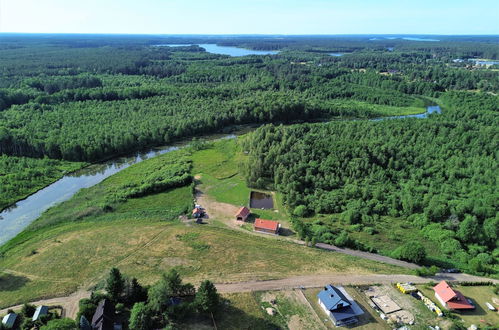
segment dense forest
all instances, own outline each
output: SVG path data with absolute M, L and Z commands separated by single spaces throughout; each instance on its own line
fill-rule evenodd
M 348 226 L 375 234 L 374 225 L 383 217 L 401 218 L 420 229 L 420 234 L 413 234 L 413 239 L 431 240 L 438 244 L 441 254 L 456 262 L 460 268 L 478 272 L 497 272 L 499 225 L 497 180 L 499 140 L 499 97 L 491 95 L 462 92 L 449 92 L 440 99 L 447 107 L 444 113 L 422 120 L 406 119 L 378 121 L 347 121 L 322 124 L 307 124 L 288 126 L 265 126 L 255 131 L 245 142 L 244 149 L 248 153 L 247 176 L 249 184 L 260 188 L 271 187 L 283 193 L 284 202 L 298 218 L 318 214 L 337 214 L 328 221 L 341 221 Z M 370 242 L 358 242 L 348 237 L 348 232 L 331 230 L 327 221 L 303 222 L 297 219 L 294 224 L 302 237 L 314 238 L 318 241 L 368 249 Z M 397 254 L 401 250 L 394 250 L 394 256 L 405 258 Z
M 286 204 L 297 216 L 296 227 L 302 236 L 321 241 L 367 249 L 376 248 L 330 225 L 336 219 L 376 235 L 372 224 L 383 218 L 399 219 L 420 229 L 420 237 L 437 243 L 443 255 L 450 256 L 463 268 L 492 272 L 497 265 L 497 163 L 499 74 L 497 65 L 480 66 L 475 63 L 477 59 L 499 60 L 498 37 L 467 37 L 438 36 L 436 42 L 408 40 L 381 36 L 219 37 L 44 35 L 2 34 L 0 43 L 0 209 L 55 180 L 66 172 L 92 162 L 152 146 L 165 145 L 180 138 L 231 130 L 234 126 L 250 124 L 302 124 L 290 126 L 266 126 L 256 131 L 246 144 L 249 152 L 248 182 L 254 186 L 273 187 L 283 193 Z M 204 43 L 241 47 L 257 50 L 279 50 L 277 55 L 235 57 L 210 53 L 198 45 Z M 426 106 L 436 102 L 445 106 L 443 113 L 424 120 L 367 121 L 355 120 L 425 112 Z M 119 200 L 157 187 L 153 184 L 131 186 L 109 198 Z M 315 223 L 305 217 L 315 214 L 333 214 L 339 217 Z M 163 184 L 185 184 L 190 178 L 168 172 L 174 179 Z M 180 162 L 173 167 L 182 174 L 190 164 Z M 181 47 L 157 46 L 169 44 L 186 44 Z

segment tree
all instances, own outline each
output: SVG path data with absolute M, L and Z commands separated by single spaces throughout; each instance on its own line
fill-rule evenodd
M 314 237 L 312 237 L 311 244 L 312 247 L 315 247 L 317 243 L 317 239 L 314 235 Z
M 97 307 L 97 304 L 91 299 L 84 298 L 79 301 L 79 311 L 77 315 L 77 319 L 82 319 L 80 318 L 85 317 L 87 321 L 92 319 Z
M 294 209 L 293 214 L 298 217 L 303 217 L 307 215 L 308 211 L 305 205 L 299 205 Z
M 36 310 L 36 306 L 29 304 L 24 304 L 21 310 L 21 314 L 26 318 L 32 318 Z
M 49 321 L 46 325 L 41 327 L 40 330 L 79 330 L 75 321 L 69 318 L 63 318 L 61 319 L 54 319 Z
M 79 321 L 80 329 L 81 330 L 92 330 L 91 324 L 90 323 L 87 318 L 83 315 L 80 318 L 80 323 Z
M 426 251 L 424 247 L 420 242 L 416 241 L 412 241 L 405 244 L 394 251 L 394 255 L 396 258 L 416 263 L 421 263 L 426 257 Z
M 160 312 L 166 309 L 170 302 L 170 298 L 178 296 L 181 294 L 183 290 L 182 280 L 179 274 L 175 269 L 171 269 L 168 273 L 162 275 L 161 279 L 154 285 L 149 289 L 148 296 L 148 304 L 153 311 Z
M 467 215 L 464 220 L 460 223 L 459 228 L 457 232 L 457 235 L 463 242 L 467 243 L 471 242 L 476 241 L 479 231 L 479 224 L 477 218 L 473 216 Z
M 106 290 L 110 296 L 113 301 L 118 302 L 123 292 L 125 284 L 125 282 L 118 268 L 112 268 L 106 284 Z
M 208 280 L 204 280 L 201 284 L 196 294 L 194 302 L 195 305 L 198 310 L 205 313 L 215 313 L 220 305 L 220 297 L 214 284 Z
M 131 311 L 129 322 L 129 328 L 136 330 L 148 330 L 152 328 L 152 312 L 147 305 L 143 302 L 139 302 L 134 305 Z
M 136 303 L 138 302 L 142 302 L 147 301 L 147 290 L 141 286 L 136 278 L 132 278 L 131 280 L 126 279 L 125 290 L 125 299 L 127 303 L 131 306 Z

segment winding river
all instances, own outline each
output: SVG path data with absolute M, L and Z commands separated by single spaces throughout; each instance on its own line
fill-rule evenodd
M 93 164 L 87 167 L 64 176 L 60 179 L 17 203 L 0 213 L 0 246 L 21 232 L 30 224 L 34 221 L 45 211 L 52 206 L 70 199 L 73 195 L 81 189 L 91 187 L 99 183 L 108 177 L 132 165 L 140 162 L 187 146 L 190 142 L 179 142 L 179 143 L 168 146 L 151 149 L 145 152 L 136 153 L 130 156 L 116 158 L 100 163 Z M 432 113 L 441 113 L 440 106 L 428 106 L 425 113 L 414 115 L 396 116 L 371 119 L 374 121 L 390 119 L 409 118 L 425 118 Z M 206 138 L 211 140 L 226 139 L 236 138 L 235 134 L 229 135 L 213 135 Z

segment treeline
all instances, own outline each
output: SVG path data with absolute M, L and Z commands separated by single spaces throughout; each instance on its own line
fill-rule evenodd
M 474 271 L 490 271 L 497 261 L 496 251 L 499 234 L 499 219 L 497 211 L 497 183 L 499 135 L 498 99 L 496 95 L 461 93 L 446 93 L 442 99 L 451 107 L 442 114 L 423 120 L 354 121 L 288 126 L 266 126 L 255 131 L 245 143 L 244 148 L 249 154 L 247 178 L 250 185 L 262 188 L 270 186 L 283 193 L 283 201 L 298 216 L 317 214 L 339 214 L 343 222 L 352 225 L 373 226 L 382 216 L 401 217 L 422 230 L 420 235 L 439 244 L 441 253 L 449 256 L 464 268 L 470 268 Z M 321 241 L 336 244 L 338 233 L 331 233 L 324 225 L 321 232 L 315 232 L 314 236 Z

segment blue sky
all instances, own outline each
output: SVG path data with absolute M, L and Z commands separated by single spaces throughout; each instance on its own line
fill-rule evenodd
M 499 34 L 499 1 L 495 0 L 471 1 L 455 0 L 362 0 L 301 0 L 100 0 L 0 0 L 0 32 L 73 33 L 141 33 L 164 34 Z

